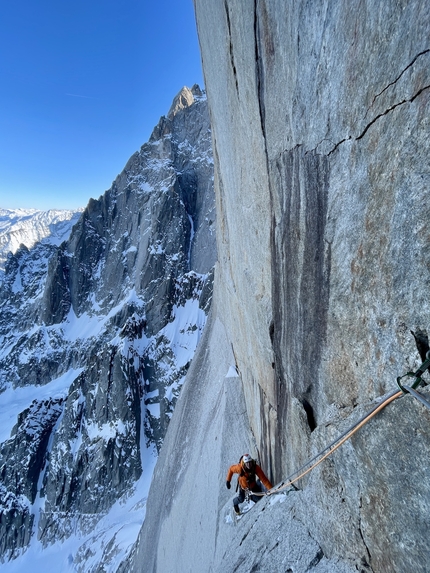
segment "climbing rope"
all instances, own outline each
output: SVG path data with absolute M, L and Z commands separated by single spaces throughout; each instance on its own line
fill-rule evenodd
M 264 494 L 266 495 L 272 495 L 280 492 L 289 487 L 309 473 L 343 444 L 349 439 L 363 426 L 373 417 L 394 400 L 403 395 L 401 391 L 399 390 L 391 393 L 381 403 L 377 405 L 368 413 L 361 418 L 351 427 L 342 434 L 335 440 L 300 468 L 288 477 L 286 481 L 281 483 Z
M 289 487 L 309 473 L 335 451 L 378 413 L 389 404 L 398 398 L 403 396 L 407 393 L 410 394 L 430 409 L 430 403 L 419 393 L 415 389 L 422 381 L 422 375 L 430 366 L 430 349 L 426 355 L 426 359 L 418 369 L 417 371 L 408 373 L 396 379 L 400 390 L 393 391 L 370 411 L 359 419 L 359 420 L 327 446 L 289 476 L 286 480 L 275 486 L 269 491 L 260 493 L 252 491 L 252 495 L 259 496 L 268 496 L 277 494 Z M 416 378 L 411 387 L 401 385 L 400 380 L 407 376 Z

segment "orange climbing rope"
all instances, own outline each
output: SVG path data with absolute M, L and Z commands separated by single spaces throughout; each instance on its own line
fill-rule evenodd
M 401 377 L 397 378 L 397 382 L 399 390 L 391 392 L 381 403 L 377 405 L 368 413 L 358 420 L 355 424 L 305 464 L 288 477 L 286 481 L 281 483 L 270 490 L 261 494 L 252 492 L 252 495 L 261 496 L 271 495 L 279 493 L 299 480 L 309 473 L 336 450 L 379 412 L 389 404 L 398 398 L 408 393 L 418 400 L 427 407 L 430 408 L 430 403 L 420 394 L 415 389 L 422 383 L 422 376 L 427 369 L 430 369 L 430 349 L 426 354 L 426 358 L 420 367 L 414 372 L 409 372 Z M 403 377 L 412 377 L 416 379 L 411 386 L 402 386 L 400 382 Z
M 285 483 L 283 482 L 261 495 L 271 495 L 276 494 L 290 486 L 302 478 L 310 472 L 335 451 L 356 432 L 368 422 L 372 418 L 390 403 L 404 394 L 399 390 L 394 393 L 391 393 L 387 398 L 368 413 L 355 424 L 328 446 L 290 476 Z M 302 472 L 293 479 L 291 477 L 300 472 Z M 306 466 L 307 470 L 303 471 Z
M 408 393 L 417 399 L 427 407 L 430 408 L 430 403 L 420 394 L 415 390 L 422 381 L 422 375 L 428 368 L 430 371 L 430 349 L 426 355 L 426 359 L 420 367 L 414 372 L 409 372 L 401 377 L 397 378 L 397 383 L 400 389 L 390 393 L 381 403 L 376 405 L 373 409 L 362 417 L 351 427 L 330 444 L 302 466 L 290 475 L 287 479 L 266 492 L 249 492 L 251 495 L 260 497 L 273 495 L 281 492 L 292 485 L 310 472 L 335 451 L 378 413 L 389 404 L 398 398 Z M 416 378 L 411 387 L 401 385 L 400 380 L 407 376 Z

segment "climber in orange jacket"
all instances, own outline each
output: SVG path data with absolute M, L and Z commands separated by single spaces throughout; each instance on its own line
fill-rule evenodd
M 239 464 L 234 464 L 229 468 L 226 479 L 226 485 L 229 490 L 231 486 L 231 481 L 233 474 L 239 474 L 238 480 L 239 492 L 238 496 L 234 498 L 233 502 L 235 514 L 240 514 L 239 504 L 245 500 L 245 494 L 247 490 L 251 492 L 259 493 L 263 492 L 262 483 L 267 490 L 269 490 L 273 487 L 261 468 L 249 454 L 246 454 L 241 457 Z M 263 496 L 250 495 L 250 499 L 256 503 Z M 262 481 L 257 481 L 257 477 Z

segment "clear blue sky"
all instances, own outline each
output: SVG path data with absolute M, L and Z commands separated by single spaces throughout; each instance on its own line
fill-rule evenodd
M 192 0 L 0 0 L 0 208 L 75 208 L 86 205 L 90 197 L 97 198 L 107 190 L 130 156 L 146 142 L 161 115 L 167 114 L 174 96 L 184 85 L 203 84 L 201 65 Z

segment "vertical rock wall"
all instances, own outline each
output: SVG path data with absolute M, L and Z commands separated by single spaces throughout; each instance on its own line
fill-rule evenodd
M 219 269 L 216 286 L 220 316 L 226 327 L 244 384 L 247 411 L 264 463 L 270 466 L 274 480 L 280 480 L 310 456 L 312 449 L 329 442 L 329 432 L 323 429 L 395 387 L 395 378 L 421 363 L 410 330 L 430 328 L 429 180 L 430 14 L 426 1 L 297 2 L 287 3 L 282 0 L 194 0 L 213 134 L 217 196 Z M 342 523 L 351 518 L 367 549 L 363 563 L 377 571 L 425 570 L 425 530 L 427 503 L 416 505 L 415 498 L 426 499 L 426 486 L 421 481 L 403 491 L 405 509 L 403 525 L 396 492 L 399 478 L 388 458 L 381 463 L 379 440 L 396 440 L 390 424 L 369 442 L 354 442 L 355 467 L 368 470 L 354 480 L 355 494 L 351 494 L 350 466 L 340 458 L 328 470 L 314 497 L 324 506 L 331 495 L 353 499 Z M 404 461 L 404 473 L 428 450 L 429 425 L 418 431 L 421 440 L 394 448 L 391 455 Z M 402 564 L 396 569 L 393 547 L 409 517 L 422 524 L 403 548 Z M 340 531 L 333 527 L 331 538 L 323 536 L 325 550 L 341 553 L 347 547 Z M 385 475 L 385 496 L 369 495 L 369 475 Z M 403 407 L 399 432 L 415 422 L 412 412 Z M 345 491 L 330 489 L 329 483 L 345 484 Z M 360 520 L 369 525 L 369 511 L 373 511 L 372 526 L 361 529 Z
M 272 316 L 271 237 L 271 204 L 266 147 L 262 123 L 255 63 L 254 12 L 252 2 L 242 6 L 234 3 L 210 2 L 196 4 L 196 13 L 206 86 L 211 93 L 210 108 L 215 169 L 215 183 L 217 190 L 217 239 L 219 268 L 218 281 L 223 319 L 232 342 L 238 368 L 247 385 L 247 408 L 261 446 L 261 453 L 265 462 L 277 459 L 271 444 L 275 444 L 276 424 L 276 391 L 273 353 L 270 332 Z M 209 22 L 218 23 L 210 30 L 206 29 Z M 215 58 L 214 45 L 218 53 Z
M 351 4 L 325 2 L 289 4 L 275 1 L 231 2 L 196 2 L 196 13 L 212 120 L 217 172 L 217 197 L 219 212 L 220 291 L 224 292 L 227 323 L 248 393 L 250 414 L 262 445 L 267 437 L 261 430 L 271 418 L 266 408 L 276 411 L 281 434 L 288 430 L 288 396 L 292 394 L 309 403 L 315 420 L 322 420 L 329 404 L 344 406 L 372 398 L 388 389 L 394 376 L 415 362 L 415 347 L 407 329 L 429 324 L 429 306 L 426 299 L 429 265 L 426 197 L 428 188 L 428 103 L 430 79 L 429 17 L 426 2 L 386 2 Z

